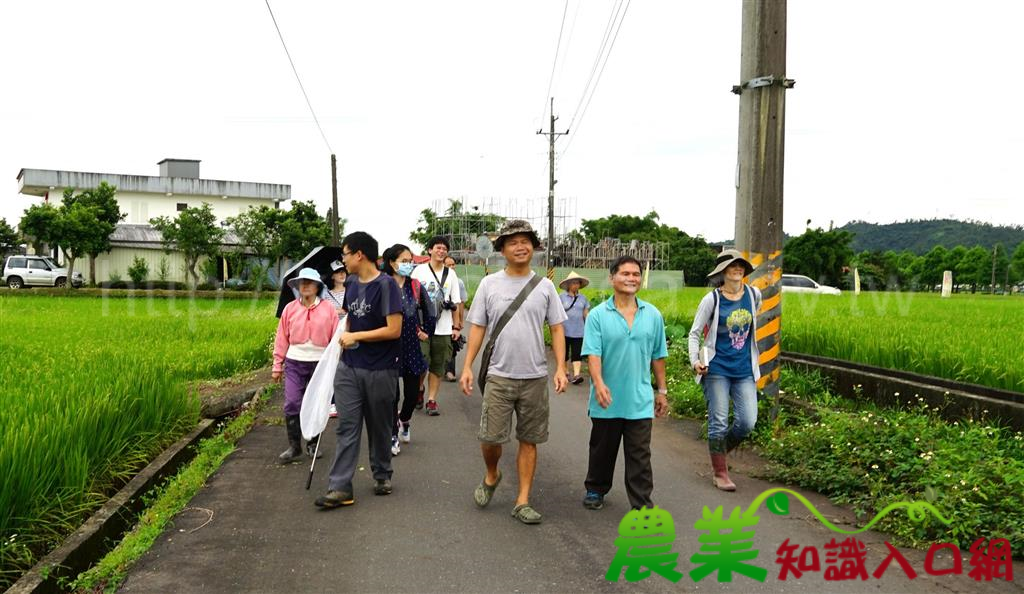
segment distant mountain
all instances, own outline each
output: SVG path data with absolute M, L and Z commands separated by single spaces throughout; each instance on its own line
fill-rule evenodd
M 1024 226 L 996 226 L 988 223 L 947 219 L 916 220 L 887 224 L 877 224 L 860 221 L 853 221 L 839 228 L 854 233 L 853 248 L 855 252 L 879 250 L 909 251 L 922 255 L 937 245 L 941 245 L 948 249 L 961 245 L 968 248 L 978 245 L 990 250 L 997 243 L 1001 243 L 1010 251 L 1024 239 Z

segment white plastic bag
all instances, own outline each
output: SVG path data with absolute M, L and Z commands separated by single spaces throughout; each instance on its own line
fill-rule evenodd
M 300 413 L 300 423 L 303 437 L 308 440 L 322 433 L 328 423 L 331 400 L 334 393 L 334 380 L 342 349 L 339 343 L 339 338 L 345 327 L 346 320 L 343 316 L 329 344 L 325 349 L 310 379 L 303 397 Z

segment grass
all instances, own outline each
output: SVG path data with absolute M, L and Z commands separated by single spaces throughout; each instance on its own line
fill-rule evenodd
M 919 293 L 865 292 L 858 296 L 846 292 L 839 297 L 788 293 L 783 297 L 782 346 L 784 351 L 818 355 L 1024 393 L 1024 350 L 1019 346 L 1024 328 L 1024 299 L 1018 297 L 959 294 L 944 300 L 937 294 Z M 699 288 L 666 289 L 654 288 L 641 292 L 640 297 L 658 307 L 665 317 L 668 335 L 676 342 L 684 343 L 700 300 L 709 289 Z M 585 292 L 593 304 L 608 297 L 610 291 L 588 288 Z
M 947 527 L 931 517 L 918 524 L 902 513 L 887 515 L 877 528 L 894 536 L 899 543 L 920 547 L 937 542 L 955 542 L 965 554 L 977 538 L 1008 538 L 1017 557 L 1024 553 L 1024 435 L 980 420 L 945 421 L 921 400 L 917 410 L 897 411 L 843 398 L 832 392 L 828 381 L 819 374 L 783 368 L 781 388 L 788 398 L 797 398 L 809 406 L 784 405 L 774 424 L 769 417 L 770 402 L 760 401 L 758 423 L 750 439 L 769 463 L 764 478 L 811 489 L 830 497 L 836 503 L 850 506 L 864 524 L 888 504 L 904 501 L 930 501 L 952 524 Z M 669 359 L 670 396 L 674 412 L 685 417 L 706 418 L 706 408 L 701 390 L 686 367 L 678 364 L 680 346 L 675 345 Z
M 223 427 L 216 435 L 199 443 L 197 456 L 177 474 L 149 496 L 150 501 L 133 530 L 111 551 L 92 568 L 81 574 L 69 585 L 69 589 L 76 591 L 94 592 L 98 591 L 115 592 L 124 580 L 130 568 L 153 544 L 174 517 L 184 509 L 213 473 L 219 468 L 228 455 L 234 451 L 236 442 L 252 427 L 263 405 L 269 398 L 269 392 L 265 391 L 255 406 L 251 407 Z
M 267 361 L 274 328 L 273 301 L 226 301 L 203 299 L 104 299 L 23 294 L 0 295 L 0 459 L 0 474 L 4 487 L 0 492 L 0 586 L 6 586 L 57 544 L 160 451 L 195 426 L 200 405 L 191 381 L 223 377 L 263 365 Z

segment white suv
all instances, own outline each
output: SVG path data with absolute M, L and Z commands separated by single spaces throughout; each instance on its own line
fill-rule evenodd
M 66 268 L 62 268 L 49 258 L 41 256 L 9 256 L 3 270 L 3 284 L 12 289 L 18 289 L 31 286 L 62 287 L 67 286 L 68 278 L 68 272 Z M 81 272 L 75 272 L 71 280 L 71 285 L 76 288 L 85 284 Z
M 819 284 L 808 277 L 802 275 L 788 274 L 782 274 L 781 284 L 783 292 L 804 293 L 815 293 L 827 295 L 840 295 L 841 291 L 837 288 Z

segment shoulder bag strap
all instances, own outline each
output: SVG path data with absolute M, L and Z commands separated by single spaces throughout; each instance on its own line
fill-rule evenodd
M 534 277 L 526 284 L 499 319 L 491 336 L 488 342 L 488 348 L 492 348 L 501 332 L 536 286 L 546 277 L 535 273 Z

